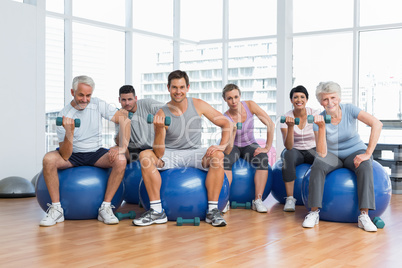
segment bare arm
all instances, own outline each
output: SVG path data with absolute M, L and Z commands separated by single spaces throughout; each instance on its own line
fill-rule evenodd
M 249 108 L 251 113 L 256 115 L 265 126 L 266 124 L 267 130 L 267 135 L 265 149 L 267 154 L 268 153 L 272 146 L 272 144 L 274 136 L 275 125 L 272 120 L 266 112 L 259 106 L 253 101 L 248 101 L 246 102 Z
M 154 124 L 155 134 L 153 146 L 153 150 L 157 158 L 161 158 L 164 154 L 165 150 L 165 141 L 167 126 L 165 126 L 165 114 L 161 108 L 155 115 L 154 118 Z
M 116 135 L 114 139 L 117 146 L 121 145 L 120 144 L 120 131 L 119 129 L 118 135 Z M 124 109 L 122 109 L 118 110 L 124 115 L 127 117 L 128 117 L 128 111 Z M 131 136 L 131 133 L 130 134 Z
M 193 101 L 197 111 L 200 116 L 203 115 L 214 124 L 222 129 L 222 135 L 221 139 L 220 144 L 216 149 L 221 151 L 225 151 L 226 147 L 228 146 L 231 134 L 233 131 L 233 126 L 231 122 L 221 113 L 215 109 L 210 105 L 204 101 L 200 99 L 197 99 L 193 98 Z
M 287 123 L 288 128 L 281 128 L 282 137 L 283 139 L 284 145 L 287 150 L 291 150 L 293 148 L 294 144 L 294 132 L 295 120 L 293 117 L 287 116 L 285 120 L 286 125 Z
M 236 136 L 237 128 L 237 126 L 233 123 L 230 121 L 229 121 L 232 127 L 232 131 L 231 135 L 229 139 L 229 142 L 225 150 L 224 149 L 224 153 L 228 155 L 232 151 L 234 144 L 234 140 Z
M 117 140 L 119 147 L 119 154 L 125 154 L 126 151 L 130 140 L 130 135 L 131 135 L 130 131 L 131 125 L 131 121 L 132 120 L 128 119 L 127 114 L 119 110 L 114 114 L 114 115 L 111 120 L 113 122 L 119 125 L 119 136 Z
M 75 125 L 74 119 L 65 117 L 63 115 L 63 121 L 62 126 L 64 127 L 65 131 L 65 136 L 63 142 L 59 142 L 59 152 L 62 158 L 66 161 L 69 159 L 72 154 L 73 148 L 73 139 L 74 135 Z
M 316 123 L 318 125 L 319 129 L 318 131 L 314 131 L 316 142 L 316 150 L 318 155 L 322 157 L 325 157 L 327 154 L 327 150 L 326 131 L 324 117 L 321 115 L 316 115 L 314 118 L 314 123 Z
M 377 118 L 370 114 L 364 111 L 360 111 L 357 118 L 360 121 L 371 127 L 371 130 L 368 145 L 365 154 L 357 155 L 354 160 L 355 166 L 358 167 L 362 161 L 368 160 L 371 156 L 376 146 L 380 136 L 383 124 Z

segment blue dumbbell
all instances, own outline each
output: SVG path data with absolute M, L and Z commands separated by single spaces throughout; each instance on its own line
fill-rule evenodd
M 239 207 L 244 207 L 246 209 L 251 209 L 251 202 L 241 203 L 237 203 L 236 201 L 232 201 L 231 205 L 232 206 L 230 207 L 235 209 Z
M 373 220 L 373 222 L 376 226 L 376 227 L 380 229 L 384 228 L 385 224 L 383 220 L 379 217 L 375 217 Z
M 331 123 L 331 116 L 329 115 L 325 115 L 324 118 L 324 120 L 326 124 Z M 307 118 L 308 123 L 313 123 L 314 121 L 314 116 L 312 115 L 308 115 Z
M 183 219 L 182 217 L 178 217 L 176 222 L 177 226 L 182 226 L 184 224 L 194 224 L 194 226 L 199 226 L 200 224 L 200 218 L 198 217 L 193 218 L 195 219 Z
M 154 119 L 154 116 L 152 114 L 148 114 L 147 118 L 147 122 L 148 124 L 152 124 Z M 171 123 L 171 118 L 167 116 L 166 118 L 165 116 L 165 126 L 169 126 Z
M 63 118 L 61 117 L 57 117 L 56 120 L 56 126 L 62 126 L 63 120 Z M 80 127 L 80 119 L 74 119 L 75 127 L 78 127 L 76 128 Z
M 287 122 L 286 121 L 286 117 L 285 116 L 281 116 L 280 122 L 283 123 Z M 295 125 L 299 125 L 300 121 L 300 118 L 296 118 L 294 119 Z

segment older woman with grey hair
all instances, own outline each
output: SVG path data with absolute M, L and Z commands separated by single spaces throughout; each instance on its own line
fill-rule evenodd
M 349 169 L 356 173 L 359 208 L 361 213 L 358 218 L 358 227 L 371 232 L 377 231 L 376 227 L 368 216 L 368 209 L 375 210 L 375 203 L 372 162 L 373 161 L 372 154 L 378 141 L 382 127 L 382 123 L 376 118 L 370 114 L 351 104 L 345 104 L 341 103 L 341 87 L 336 83 L 331 81 L 329 82 L 322 82 L 317 86 L 316 93 L 317 99 L 325 110 L 314 118 L 314 131 L 316 139 L 316 146 L 317 156 L 311 168 L 309 187 L 308 206 L 312 209 L 305 218 L 302 226 L 306 228 L 313 228 L 319 221 L 319 210 L 322 206 L 325 179 L 327 174 L 336 169 L 344 167 Z M 358 120 L 371 127 L 371 131 L 367 147 L 361 139 L 357 131 L 357 126 Z M 324 116 L 331 115 L 331 124 L 325 124 Z

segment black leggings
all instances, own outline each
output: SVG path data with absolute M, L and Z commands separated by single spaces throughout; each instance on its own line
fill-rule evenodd
M 256 143 L 251 144 L 244 147 L 239 147 L 234 145 L 232 150 L 230 154 L 228 155 L 225 154 L 224 161 L 224 170 L 232 170 L 233 165 L 240 157 L 251 163 L 250 164 L 257 170 L 268 170 L 269 164 L 268 158 L 268 154 L 266 153 L 261 153 L 255 156 L 253 156 L 254 153 L 256 149 L 261 147 Z
M 296 178 L 296 166 L 302 164 L 302 163 L 313 164 L 315 158 L 316 152 L 316 148 L 314 148 L 307 150 L 300 150 L 292 148 L 291 150 L 286 150 L 286 149 L 282 152 L 281 157 L 283 162 L 282 171 L 282 175 L 284 182 L 291 182 L 295 180 Z

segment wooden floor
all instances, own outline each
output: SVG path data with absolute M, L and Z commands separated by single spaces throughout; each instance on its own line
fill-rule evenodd
M 224 216 L 228 223 L 226 227 L 216 228 L 204 222 L 199 226 L 176 226 L 174 222 L 146 227 L 134 227 L 129 219 L 123 220 L 117 225 L 109 226 L 95 220 L 67 221 L 51 227 L 39 227 L 38 223 L 44 215 L 35 198 L 0 199 L 0 267 L 171 267 L 175 266 L 190 267 L 366 267 L 402 267 L 402 195 L 393 195 L 390 206 L 381 217 L 387 225 L 375 233 L 368 233 L 358 228 L 356 224 L 320 221 L 319 225 L 312 229 L 305 229 L 300 227 L 307 210 L 302 206 L 298 206 L 295 213 L 287 213 L 282 211 L 283 206 L 270 196 L 264 202 L 269 208 L 269 214 L 261 214 L 250 210 L 240 209 L 232 209 Z M 144 211 L 136 205 L 124 204 L 118 211 L 125 212 L 133 209 L 138 215 Z

